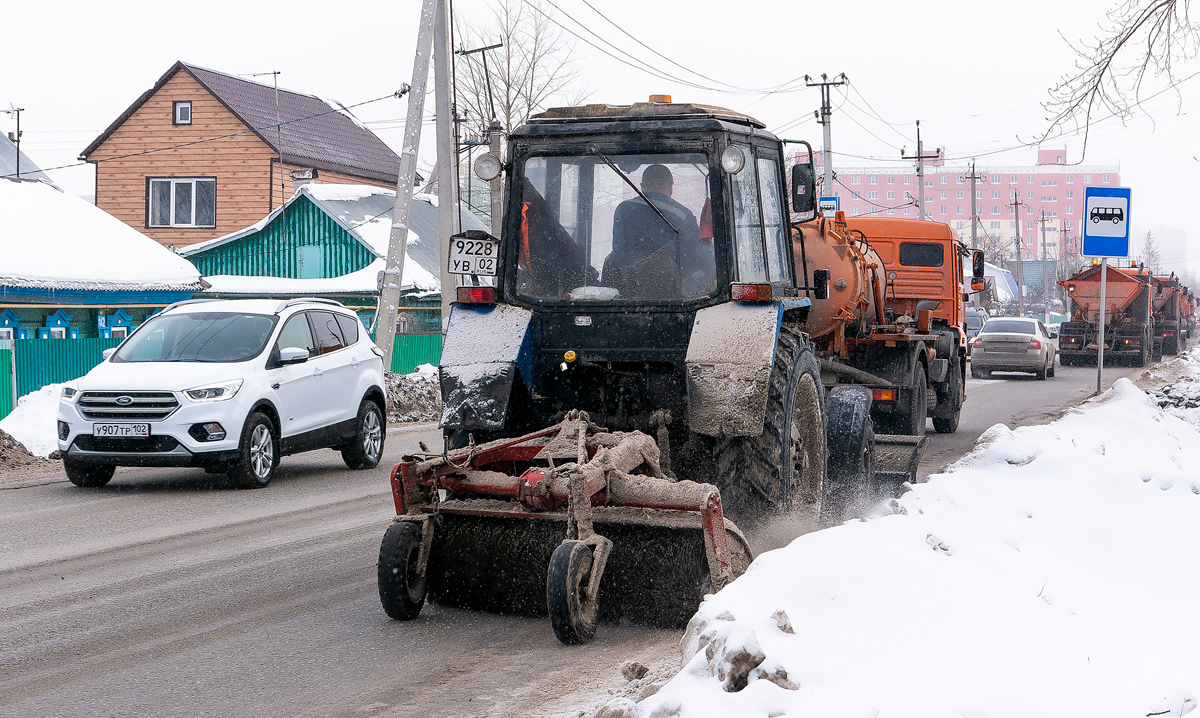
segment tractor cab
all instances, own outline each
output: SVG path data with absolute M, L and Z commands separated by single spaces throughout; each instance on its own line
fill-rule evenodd
M 649 102 L 626 106 L 594 105 L 546 110 L 512 133 L 505 162 L 485 155 L 486 180 L 505 172 L 505 212 L 499 239 L 489 238 L 499 259 L 492 292 L 460 291 L 442 363 L 445 429 L 466 431 L 504 428 L 507 433 L 543 426 L 545 419 L 578 407 L 612 428 L 652 431 L 665 424 L 681 442 L 688 432 L 687 356 L 693 343 L 697 312 L 736 300 L 767 302 L 800 298 L 791 238 L 781 143 L 758 120 L 724 108 L 674 103 L 658 95 Z M 495 379 L 490 390 L 478 376 L 457 371 L 454 362 L 478 365 L 477 346 L 464 346 L 462 358 L 454 355 L 455 336 L 480 336 L 463 326 L 475 297 L 526 323 L 520 345 L 496 362 L 512 361 L 518 371 Z M 482 393 L 492 397 L 490 403 L 476 400 Z

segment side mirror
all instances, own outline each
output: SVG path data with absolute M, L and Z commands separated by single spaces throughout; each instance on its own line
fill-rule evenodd
M 983 252 L 975 249 L 972 253 L 972 275 L 973 279 L 983 279 L 985 276 L 985 265 Z M 974 288 L 974 281 L 971 286 Z
M 280 365 L 286 365 L 297 364 L 306 362 L 309 357 L 308 350 L 298 347 L 288 347 L 280 350 Z
M 971 283 L 971 290 L 975 292 L 983 291 L 986 287 L 986 282 L 981 278 L 974 278 Z
M 105 361 L 109 360 L 116 351 L 117 347 L 112 347 L 114 348 L 109 348 L 102 351 L 102 356 Z
M 821 300 L 828 299 L 829 295 L 829 282 L 831 274 L 830 270 L 817 269 L 813 271 L 813 289 L 815 298 Z
M 1048 337 L 1052 339 L 1057 339 L 1059 336 L 1059 332 L 1056 330 L 1051 329 L 1048 333 Z
M 815 212 L 816 205 L 814 169 L 811 163 L 797 164 L 792 167 L 791 173 L 792 195 L 792 211 L 796 214 L 808 215 Z

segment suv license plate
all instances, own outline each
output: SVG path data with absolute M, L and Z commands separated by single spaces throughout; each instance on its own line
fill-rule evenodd
M 125 438 L 130 437 L 150 437 L 150 425 L 146 423 L 124 424 L 98 423 L 93 425 L 93 435 L 97 437 Z

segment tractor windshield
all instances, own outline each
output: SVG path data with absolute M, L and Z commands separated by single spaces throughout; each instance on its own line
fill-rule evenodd
M 701 153 L 655 154 L 605 154 L 595 152 L 576 156 L 532 156 L 525 160 L 521 182 L 520 225 L 516 287 L 520 296 L 547 302 L 629 302 L 649 300 L 681 300 L 713 295 L 716 283 L 708 157 Z

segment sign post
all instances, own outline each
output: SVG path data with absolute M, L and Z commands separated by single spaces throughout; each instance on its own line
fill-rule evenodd
M 1106 320 L 1106 287 L 1108 259 L 1112 257 L 1129 258 L 1129 221 L 1131 198 L 1131 188 L 1097 187 L 1085 187 L 1084 226 L 1082 236 L 1082 254 L 1086 256 L 1101 257 L 1101 279 L 1097 369 L 1097 393 L 1102 392 L 1102 372 L 1104 360 Z

